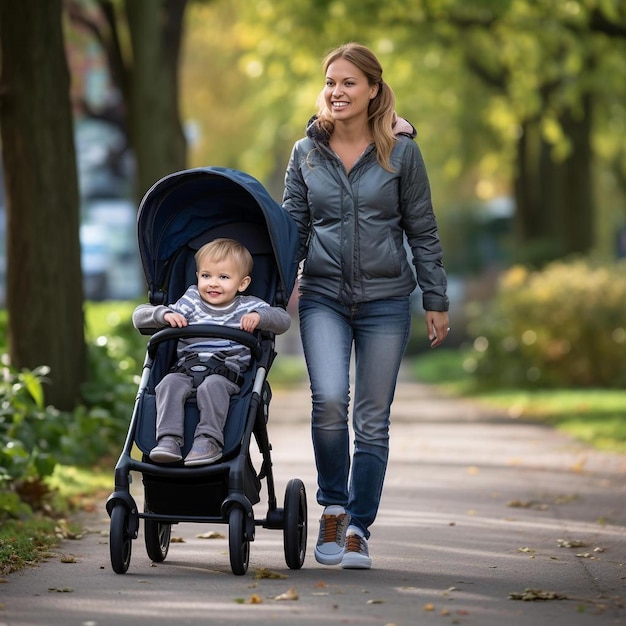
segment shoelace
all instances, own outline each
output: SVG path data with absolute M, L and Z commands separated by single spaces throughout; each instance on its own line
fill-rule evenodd
M 347 517 L 347 514 L 331 515 L 324 514 L 322 517 L 322 526 L 320 530 L 320 536 L 324 543 L 340 543 L 343 533 L 343 529 L 345 525 Z
M 362 543 L 362 539 L 358 534 L 353 534 L 346 537 L 346 542 L 345 551 L 350 552 L 367 553 L 367 551 Z

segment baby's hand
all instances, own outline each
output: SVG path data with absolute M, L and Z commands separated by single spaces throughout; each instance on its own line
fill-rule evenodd
M 165 314 L 163 319 L 172 327 L 179 327 L 179 328 L 187 326 L 188 322 L 184 315 L 173 311 Z
M 244 315 L 241 320 L 240 328 L 244 330 L 249 332 L 253 332 L 257 327 L 260 321 L 260 316 L 257 312 L 253 312 Z

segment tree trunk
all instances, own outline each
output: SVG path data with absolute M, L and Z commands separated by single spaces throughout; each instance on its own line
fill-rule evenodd
M 582 97 L 582 110 L 578 116 L 570 110 L 566 111 L 560 120 L 565 134 L 571 142 L 572 148 L 566 159 L 558 165 L 561 175 L 560 211 L 558 216 L 560 225 L 563 230 L 563 242 L 565 254 L 586 254 L 590 252 L 595 240 L 594 216 L 595 212 L 593 186 L 592 163 L 593 159 L 591 143 L 592 109 L 592 97 L 588 93 Z
M 125 7 L 131 39 L 133 56 L 132 77 L 129 86 L 129 129 L 137 163 L 137 193 L 140 198 L 159 179 L 165 175 L 186 168 L 186 141 L 180 120 L 178 98 L 178 69 L 186 0 L 126 0 Z
M 12 365 L 20 369 L 46 365 L 50 367 L 50 385 L 46 387 L 46 401 L 63 410 L 75 407 L 86 371 L 86 349 L 84 339 L 83 299 L 79 235 L 79 200 L 70 98 L 70 80 L 64 49 L 61 0 L 0 0 L 0 50 L 1 58 L 0 123 L 6 190 L 7 216 L 7 276 L 8 340 Z
M 518 144 L 517 174 L 515 179 L 516 213 L 516 232 L 522 260 L 539 265 L 551 260 L 573 254 L 586 254 L 591 250 L 594 240 L 594 204 L 592 184 L 591 115 L 591 97 L 585 97 L 583 103 L 583 110 L 581 116 L 575 116 L 569 109 L 562 114 L 559 121 L 571 145 L 570 154 L 561 161 L 556 161 L 553 154 L 553 146 L 543 139 L 539 120 L 527 121 L 523 124 L 523 132 Z

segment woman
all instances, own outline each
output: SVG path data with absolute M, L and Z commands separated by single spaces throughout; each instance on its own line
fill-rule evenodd
M 403 242 L 408 240 L 422 293 L 428 337 L 433 348 L 441 344 L 448 332 L 447 282 L 426 170 L 417 144 L 405 134 L 394 134 L 395 100 L 392 90 L 382 79 L 382 67 L 372 52 L 361 44 L 349 43 L 331 52 L 324 61 L 325 86 L 318 99 L 319 111 L 307 129 L 306 137 L 295 143 L 286 174 L 283 204 L 298 224 L 303 262 L 299 284 L 299 315 L 302 340 L 312 391 L 312 437 L 318 477 L 317 502 L 324 507 L 315 554 L 318 562 L 329 565 L 341 563 L 344 568 L 370 569 L 371 565 L 367 541 L 378 510 L 388 459 L 390 409 L 403 354 L 409 337 L 411 318 L 409 298 L 416 285 Z M 353 347 L 355 362 L 353 425 L 355 440 L 351 462 L 348 422 L 350 361 Z

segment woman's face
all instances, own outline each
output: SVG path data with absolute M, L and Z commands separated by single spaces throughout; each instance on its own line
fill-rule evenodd
M 343 58 L 339 58 L 328 66 L 326 74 L 326 85 L 323 92 L 326 105 L 336 122 L 352 120 L 362 117 L 366 120 L 370 101 L 378 92 L 378 85 L 371 86 L 366 76 L 357 66 Z

